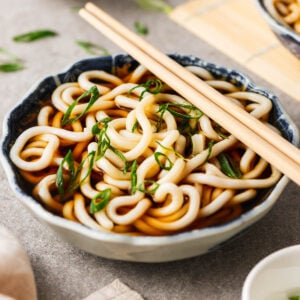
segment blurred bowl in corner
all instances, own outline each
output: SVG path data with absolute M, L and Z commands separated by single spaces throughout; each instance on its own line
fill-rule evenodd
M 284 19 L 278 12 L 274 5 L 274 0 L 254 0 L 257 4 L 262 15 L 268 24 L 271 29 L 283 45 L 292 53 L 297 57 L 300 58 L 300 34 L 298 33 L 284 21 Z M 296 3 L 299 7 L 299 17 L 300 15 L 300 3 Z
M 242 300 L 255 300 L 259 299 L 270 300 L 295 300 L 300 299 L 300 245 L 294 245 L 277 251 L 262 259 L 251 271 L 247 277 L 244 284 L 242 294 Z

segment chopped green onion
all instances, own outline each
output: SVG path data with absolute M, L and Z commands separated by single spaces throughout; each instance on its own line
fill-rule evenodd
M 160 168 L 166 170 L 171 170 L 171 169 L 173 166 L 174 165 L 172 161 L 170 160 L 166 154 L 159 152 L 155 152 L 154 155 L 154 157 Z M 161 164 L 163 163 L 160 161 L 160 157 L 162 157 L 166 159 L 166 162 L 168 162 L 168 165 Z
M 226 139 L 230 136 L 224 134 L 221 130 L 221 128 L 218 124 L 216 127 L 215 125 L 215 129 L 219 136 L 224 139 Z
M 169 13 L 172 11 L 172 7 L 164 1 L 162 0 L 136 0 L 136 2 L 139 6 L 140 8 L 145 10 L 152 11 L 160 12 Z
M 199 119 L 203 114 L 203 112 L 201 111 L 196 107 L 192 105 L 186 104 L 182 104 L 168 103 L 168 105 L 167 110 L 172 114 L 180 118 L 187 119 Z M 183 114 L 178 112 L 178 111 L 171 109 L 171 107 L 175 107 L 188 109 L 190 111 L 186 114 L 187 113 Z M 195 113 L 195 115 L 190 115 L 190 114 L 193 110 Z
M 97 141 L 98 141 L 97 160 L 101 158 L 105 155 L 106 150 L 110 148 L 110 139 L 107 134 L 108 124 L 112 119 L 110 117 L 106 117 L 108 118 L 105 118 L 96 123 L 92 128 L 92 134 L 97 135 L 98 133 Z M 104 124 L 103 125 L 100 129 L 99 126 L 100 124 Z
M 65 194 L 65 185 L 63 173 L 64 165 L 67 164 L 70 177 L 70 181 L 72 181 L 71 177 L 72 178 L 74 178 L 75 170 L 74 163 L 74 159 L 72 155 L 72 151 L 70 149 L 63 159 L 57 171 L 56 176 L 56 185 L 58 189 L 59 193 L 61 197 Z
M 144 36 L 148 34 L 148 27 L 144 24 L 140 23 L 142 22 L 136 21 L 135 20 L 134 25 L 135 31 L 139 34 Z
M 155 193 L 159 187 L 161 185 L 155 181 L 151 180 L 145 180 L 145 181 L 136 187 L 136 191 L 137 190 L 146 194 L 150 194 L 150 195 Z M 144 184 L 146 183 L 151 183 L 155 186 L 153 188 L 149 190 L 145 188 L 144 189 Z
M 83 8 L 83 7 L 79 5 L 75 5 L 70 8 L 75 12 L 79 12 L 79 10 Z
M 112 122 L 112 118 L 108 117 L 107 117 L 105 118 L 104 118 L 99 121 L 94 125 L 93 126 L 91 132 L 92 130 L 92 134 L 96 135 L 97 134 L 101 133 L 101 132 L 103 129 L 104 128 L 106 132 L 108 124 L 111 120 Z M 99 125 L 103 123 L 105 125 L 101 128 L 99 128 Z
M 93 214 L 104 209 L 107 204 L 108 203 L 111 196 L 111 189 L 109 188 L 106 189 L 100 192 L 95 196 L 92 199 L 90 205 L 90 213 Z
M 131 132 L 133 132 L 138 128 L 139 124 L 139 123 L 140 122 L 136 121 L 133 126 L 131 130 Z
M 222 172 L 226 175 L 232 178 L 241 178 L 242 176 L 242 174 L 239 168 L 238 164 L 230 155 L 223 153 L 222 153 L 217 157 L 221 167 Z
M 79 119 L 86 114 L 86 113 L 90 108 L 96 101 L 99 97 L 99 92 L 97 87 L 95 86 L 93 86 L 74 101 L 70 106 L 66 112 L 62 120 L 62 125 L 64 126 L 75 121 Z M 70 116 L 74 108 L 82 98 L 86 97 L 89 96 L 90 96 L 90 100 L 89 100 L 88 104 L 83 112 L 77 116 L 70 119 Z
M 143 87 L 145 88 L 143 92 L 141 94 L 139 98 L 139 101 L 141 101 L 145 93 L 148 92 L 152 94 L 156 94 L 160 93 L 163 87 L 163 82 L 162 84 L 161 80 L 154 78 L 150 78 L 152 79 L 149 79 L 144 83 L 139 84 L 129 90 L 127 93 L 128 97 L 132 92 L 133 90 L 139 87 Z
M 162 124 L 162 120 L 165 112 L 168 111 L 173 115 L 176 117 L 182 118 L 183 120 L 187 119 L 188 120 L 198 119 L 202 117 L 203 113 L 202 111 L 201 111 L 196 107 L 192 105 L 188 104 L 168 103 L 164 103 L 162 104 L 161 104 L 158 111 L 156 112 L 160 113 L 160 116 L 157 122 L 157 130 L 158 132 L 161 128 Z M 188 109 L 188 113 L 184 113 L 184 114 L 172 109 L 172 107 Z M 183 122 L 184 124 L 184 128 L 185 128 L 190 125 L 188 124 L 190 123 Z M 196 114 L 191 114 L 191 112 L 193 112 Z
M 81 171 L 82 168 L 87 158 L 91 157 L 89 164 L 88 170 L 87 172 L 81 180 L 76 186 L 72 187 L 73 189 L 77 189 L 80 185 L 83 181 L 84 182 L 87 177 L 91 174 L 93 165 L 94 163 L 95 153 L 96 155 L 95 151 L 91 151 L 81 162 L 76 171 L 75 175 L 75 179 L 76 179 Z
M 46 30 L 39 30 L 33 31 L 13 37 L 13 40 L 16 42 L 23 42 L 25 43 L 34 41 L 40 39 L 57 35 L 57 33 L 51 30 L 50 30 L 44 29 Z
M 58 189 L 60 197 L 61 198 L 62 198 L 67 194 L 77 189 L 80 185 L 90 174 L 92 170 L 93 164 L 94 163 L 95 151 L 90 152 L 81 162 L 77 168 L 76 170 L 75 168 L 75 164 L 71 149 L 69 150 L 65 157 L 63 159 L 57 171 L 56 176 L 56 185 Z M 77 184 L 79 175 L 85 162 L 90 156 L 91 158 L 89 163 L 89 167 L 87 172 L 84 176 L 79 183 L 78 182 Z M 67 163 L 68 175 L 69 179 L 68 183 L 69 183 L 67 188 L 65 185 L 64 172 L 63 172 L 65 163 L 66 165 Z
M 124 163 L 123 173 L 125 174 L 130 167 L 131 163 L 127 161 L 123 153 L 117 149 L 114 148 L 110 143 L 110 139 L 107 134 L 108 124 L 112 119 L 108 117 L 97 122 L 92 128 L 92 134 L 97 135 L 98 135 L 97 139 L 98 143 L 98 151 L 97 160 L 101 158 L 105 155 L 105 152 L 109 149 L 115 153 Z M 100 124 L 104 124 L 103 125 L 100 129 L 99 126 Z
M 131 169 L 131 192 L 132 194 L 136 192 L 137 190 L 137 160 L 135 160 L 132 162 Z
M 16 62 L 8 62 L 6 63 L 0 63 L 0 72 L 13 72 L 18 71 L 24 69 L 24 65 L 20 63 Z
M 184 156 L 180 154 L 180 153 L 176 151 L 172 148 L 166 147 L 159 142 L 160 141 L 155 141 L 159 146 L 168 151 L 170 151 L 174 153 L 175 153 L 175 155 L 185 160 L 186 160 L 188 159 L 184 158 Z
M 18 71 L 24 69 L 24 65 L 20 59 L 18 57 L 2 48 L 0 48 L 0 54 L 1 54 L 7 57 L 9 60 L 1 62 L 0 65 L 0 72 L 13 72 Z
M 110 54 L 107 49 L 94 43 L 93 43 L 86 41 L 81 40 L 77 40 L 76 43 L 83 49 L 88 53 L 94 55 L 104 55 L 102 56 L 108 55 Z
M 208 144 L 208 150 L 206 158 L 204 162 L 203 163 L 203 164 L 207 162 L 209 159 L 211 155 L 213 146 L 215 142 L 214 140 L 210 140 Z
M 0 54 L 5 55 L 7 57 L 12 61 L 20 61 L 20 59 L 15 55 L 2 48 L 0 48 Z
M 289 296 L 288 300 L 300 300 L 300 295 L 296 295 L 294 296 Z

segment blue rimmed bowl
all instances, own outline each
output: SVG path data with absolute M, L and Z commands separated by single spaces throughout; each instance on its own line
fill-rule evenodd
M 282 22 L 279 19 L 270 8 L 266 5 L 265 0 L 253 0 L 256 2 L 261 14 L 273 32 L 283 45 L 292 53 L 299 58 L 300 58 L 300 34 L 299 34 L 291 28 L 286 25 Z
M 288 178 L 283 175 L 275 186 L 260 193 L 255 206 L 230 222 L 220 225 L 202 229 L 197 229 L 173 235 L 160 237 L 152 237 L 130 236 L 101 232 L 88 228 L 83 225 L 64 219 L 48 211 L 36 200 L 32 197 L 24 180 L 9 158 L 10 149 L 20 132 L 30 125 L 33 116 L 50 96 L 54 89 L 62 83 L 76 81 L 79 74 L 88 70 L 99 69 L 111 72 L 125 65 L 136 66 L 137 62 L 127 55 L 118 55 L 88 59 L 77 62 L 61 73 L 46 78 L 36 83 L 6 116 L 3 127 L 3 134 L 1 142 L 1 161 L 11 188 L 23 205 L 28 208 L 35 217 L 52 228 L 67 241 L 79 248 L 91 253 L 107 258 L 130 261 L 149 262 L 156 262 L 171 261 L 200 255 L 218 247 L 239 234 L 263 217 L 277 201 L 288 182 Z M 285 112 L 276 97 L 268 91 L 256 86 L 253 82 L 244 75 L 237 71 L 206 62 L 196 57 L 187 55 L 171 55 L 177 62 L 185 66 L 192 65 L 204 67 L 216 77 L 226 80 L 238 85 L 244 89 L 267 96 L 273 103 L 273 110 L 271 116 L 271 123 L 279 129 L 284 137 L 292 143 L 298 145 L 299 140 L 297 128 Z

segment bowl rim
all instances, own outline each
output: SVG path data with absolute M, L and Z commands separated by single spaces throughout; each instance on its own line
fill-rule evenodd
M 133 236 L 96 230 L 58 216 L 48 211 L 37 200 L 23 192 L 18 184 L 13 170 L 8 158 L 5 153 L 3 146 L 9 132 L 8 121 L 11 114 L 17 107 L 21 106 L 31 93 L 37 89 L 42 82 L 48 78 L 53 78 L 59 85 L 60 83 L 58 76 L 66 72 L 79 63 L 108 58 L 112 58 L 112 64 L 117 56 L 131 57 L 126 54 L 115 54 L 104 57 L 95 57 L 82 59 L 70 64 L 57 74 L 44 77 L 36 81 L 29 89 L 24 96 L 19 99 L 6 114 L 3 121 L 2 135 L 0 141 L 1 148 L 0 159 L 11 189 L 24 206 L 28 208 L 33 215 L 41 220 L 54 226 L 69 230 L 83 235 L 94 240 L 103 241 L 119 244 L 121 243 L 135 245 L 151 246 L 158 245 L 169 245 L 187 241 L 217 235 L 228 232 L 248 222 L 256 216 L 267 212 L 277 200 L 289 181 L 288 177 L 283 175 L 273 188 L 264 201 L 263 201 L 250 210 L 245 212 L 238 217 L 224 224 L 212 226 L 207 228 L 201 228 L 165 236 Z M 269 97 L 273 97 L 278 100 L 276 104 L 282 112 L 288 121 L 289 126 L 293 132 L 293 144 L 299 144 L 299 130 L 284 109 L 277 97 L 266 89 L 261 87 L 256 84 L 247 76 L 240 71 L 209 62 L 192 55 L 180 54 L 170 54 L 180 58 L 197 59 L 214 67 L 224 69 L 229 73 L 234 71 L 246 81 L 246 83 L 257 91 L 264 91 L 268 93 Z
M 270 264 L 274 262 L 278 259 L 284 256 L 289 256 L 294 254 L 295 253 L 300 256 L 300 244 L 296 244 L 294 245 L 288 246 L 271 253 L 257 262 L 248 274 L 244 282 L 242 290 L 242 300 L 251 300 L 250 296 L 251 288 L 252 285 L 257 275 L 265 268 Z
M 286 26 L 281 22 L 271 15 L 271 14 L 267 9 L 264 3 L 264 0 L 255 0 L 258 7 L 264 17 L 271 26 L 272 27 L 274 28 L 277 33 L 282 33 L 288 36 L 290 36 L 295 40 L 300 43 L 300 35 L 290 28 Z

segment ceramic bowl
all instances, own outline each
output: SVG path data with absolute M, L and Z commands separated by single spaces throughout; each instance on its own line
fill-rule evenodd
M 242 300 L 252 300 L 263 299 L 267 300 L 300 299 L 300 245 L 295 245 L 277 251 L 262 259 L 251 271 L 247 277 L 244 284 L 242 294 Z
M 66 220 L 49 212 L 36 200 L 30 194 L 26 188 L 26 184 L 9 158 L 9 151 L 16 138 L 28 122 L 28 116 L 39 109 L 43 104 L 43 99 L 47 99 L 58 85 L 65 82 L 76 81 L 79 74 L 86 70 L 99 69 L 110 71 L 128 64 L 134 66 L 138 63 L 126 55 L 112 56 L 88 59 L 77 62 L 65 71 L 54 76 L 50 76 L 40 81 L 34 85 L 23 99 L 8 113 L 4 122 L 1 146 L 2 153 L 1 160 L 11 188 L 16 193 L 17 197 L 39 220 L 48 225 L 70 243 L 86 251 L 103 257 L 121 260 L 147 262 L 159 262 L 176 260 L 191 257 L 205 253 L 220 246 L 225 242 L 239 234 L 266 214 L 276 202 L 288 182 L 287 177 L 283 176 L 276 185 L 260 194 L 257 205 L 244 213 L 239 217 L 228 223 L 203 229 L 198 229 L 169 236 L 155 237 L 128 236 L 95 231 L 77 223 Z M 277 98 L 269 92 L 254 85 L 254 83 L 245 76 L 237 71 L 206 62 L 193 56 L 177 55 L 170 56 L 182 65 L 194 65 L 204 67 L 218 77 L 237 84 L 250 91 L 265 95 L 273 102 L 274 107 L 270 121 L 281 131 L 283 136 L 294 144 L 298 144 L 298 133 L 295 126 L 284 111 Z
M 281 22 L 268 7 L 269 6 L 265 4 L 265 0 L 255 0 L 257 4 L 262 15 L 274 33 L 284 46 L 291 52 L 299 58 L 300 58 L 300 34 L 299 34 Z

